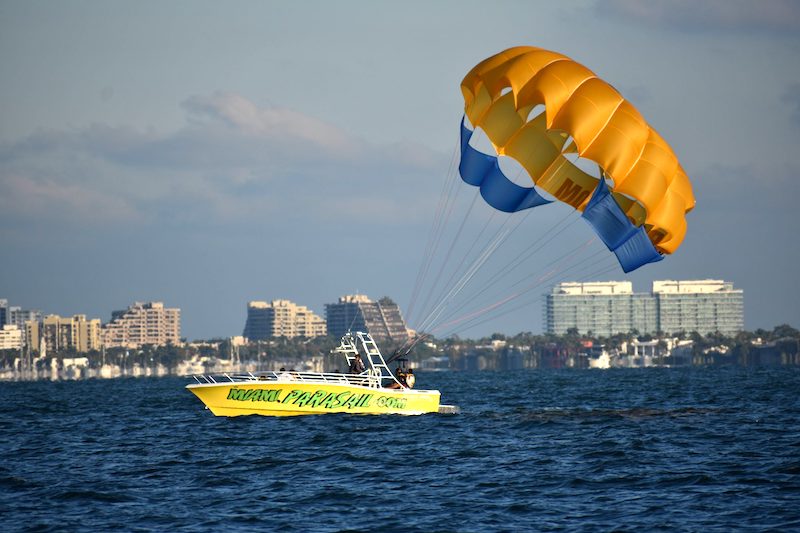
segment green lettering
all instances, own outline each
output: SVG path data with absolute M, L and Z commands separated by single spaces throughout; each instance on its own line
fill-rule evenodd
M 227 398 L 232 400 L 241 401 L 243 397 L 247 391 L 243 389 L 230 388 Z
M 362 399 L 358 403 L 357 407 L 369 407 L 369 404 L 371 399 L 373 395 L 368 393 L 362 395 Z
M 322 408 L 330 409 L 334 407 L 332 403 L 335 399 L 337 394 L 333 393 L 329 393 L 324 399 L 321 404 Z
M 349 396 L 351 396 L 351 393 L 347 392 L 342 392 L 337 395 L 335 399 L 336 403 L 331 406 L 335 408 L 338 407 L 343 406 L 348 399 Z
M 300 395 L 302 391 L 298 390 L 291 390 L 283 400 L 282 403 L 287 403 L 291 400 L 295 399 Z
M 308 405 L 312 407 L 317 407 L 324 397 L 326 393 L 321 390 L 317 390 L 311 397 L 308 402 Z
M 307 392 L 304 392 L 293 402 L 294 404 L 302 407 L 303 406 L 308 402 L 311 397 L 311 393 Z
M 352 409 L 356 404 L 359 398 L 359 396 L 355 394 L 353 394 L 348 399 L 345 406 L 349 409 Z

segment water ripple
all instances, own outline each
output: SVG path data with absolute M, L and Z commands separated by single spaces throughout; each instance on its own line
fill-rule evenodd
M 717 369 L 622 369 L 606 371 L 534 371 L 510 373 L 420 374 L 420 383 L 442 390 L 444 401 L 462 406 L 462 414 L 413 417 L 335 415 L 303 418 L 213 418 L 174 378 L 53 383 L 4 383 L 0 388 L 0 500 L 5 530 L 47 531 L 150 530 L 413 531 L 638 530 L 795 530 L 800 528 L 800 398 L 800 372 L 796 369 Z

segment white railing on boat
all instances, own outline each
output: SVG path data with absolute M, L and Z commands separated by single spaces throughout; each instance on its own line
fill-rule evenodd
M 208 375 L 193 375 L 198 384 L 242 383 L 271 381 L 284 382 L 330 383 L 365 386 L 376 388 L 382 387 L 383 380 L 391 381 L 398 387 L 404 387 L 391 372 L 377 345 L 369 334 L 364 332 L 358 332 L 352 333 L 348 331 L 341 339 L 340 345 L 331 352 L 344 355 L 348 366 L 350 368 L 356 356 L 360 356 L 367 369 L 359 374 L 285 371 L 270 371 L 260 372 L 256 375 L 250 372 L 246 374 L 232 374 L 224 373 L 218 376 Z
M 382 377 L 380 373 L 369 370 L 361 374 L 327 373 L 290 371 L 267 371 L 254 374 L 250 372 L 243 374 L 233 374 L 225 373 L 218 375 L 192 375 L 198 384 L 244 383 L 256 382 L 260 383 L 273 381 L 278 382 L 292 382 L 323 383 L 355 385 L 377 388 L 381 386 Z

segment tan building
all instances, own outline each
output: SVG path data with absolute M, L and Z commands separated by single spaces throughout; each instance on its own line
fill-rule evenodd
M 138 348 L 144 345 L 150 345 L 161 346 L 169 344 L 180 344 L 180 308 L 165 308 L 163 302 L 152 302 L 146 303 L 136 302 L 126 310 L 112 312 L 112 321 L 105 325 L 102 332 L 103 341 L 106 347 Z
M 79 353 L 83 353 L 101 349 L 101 319 L 87 319 L 86 315 L 79 315 L 63 318 L 58 315 L 49 315 L 40 321 L 27 321 L 25 325 L 26 329 L 26 337 L 32 350 L 41 351 L 42 340 L 46 343 L 47 351 L 56 351 L 72 349 Z
M 10 324 L 4 324 L 0 330 L 0 350 L 19 350 L 22 346 L 22 337 L 23 339 L 22 331 L 16 325 Z
M 327 330 L 325 321 L 306 307 L 298 305 L 288 300 L 274 300 L 270 303 L 262 301 L 252 301 L 248 303 L 248 313 L 243 335 L 250 340 L 264 340 L 269 338 L 284 337 L 290 338 L 299 337 L 311 338 L 326 335 Z

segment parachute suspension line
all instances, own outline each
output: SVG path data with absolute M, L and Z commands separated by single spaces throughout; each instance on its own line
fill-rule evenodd
M 476 258 L 470 263 L 466 262 L 472 251 L 482 235 L 497 212 L 493 210 L 491 214 L 477 238 L 473 242 L 469 249 L 453 272 L 448 280 L 443 286 L 442 293 L 446 292 L 454 285 L 453 280 L 463 265 L 467 265 L 464 273 L 455 284 L 459 284 L 465 278 L 479 260 L 482 263 L 489 259 L 483 257 L 489 247 L 497 248 L 512 234 L 516 231 L 521 224 L 530 213 L 530 210 L 520 219 L 514 227 L 510 229 L 505 228 L 511 218 L 507 216 L 501 225 L 483 247 Z M 439 302 L 444 299 L 440 297 L 433 302 Z
M 571 226 L 575 222 L 574 218 L 565 226 L 560 229 L 555 230 L 561 225 L 572 217 L 573 210 L 567 213 L 551 227 L 542 232 L 542 235 L 513 259 L 501 268 L 495 276 L 492 276 L 492 281 L 482 289 L 472 298 L 466 301 L 450 313 L 451 316 L 470 303 L 476 297 L 483 293 L 501 280 L 509 273 L 518 267 L 532 255 L 536 253 L 560 234 Z M 567 161 L 566 158 L 561 158 L 560 163 L 553 172 L 558 173 Z M 526 210 L 525 216 L 518 223 L 514 229 L 515 231 L 530 213 L 530 210 Z M 516 176 L 518 179 L 524 170 L 520 168 Z M 476 130 L 479 134 L 483 133 L 483 130 Z M 540 242 L 548 236 L 550 237 L 544 242 Z
M 459 285 L 455 286 L 445 298 L 439 304 L 432 312 L 426 320 L 421 329 L 423 329 L 434 323 L 445 309 L 450 300 L 458 294 L 463 287 L 474 275 L 483 263 L 484 262 L 476 263 L 475 268 L 470 272 L 468 274 Z M 490 256 L 488 253 L 484 256 L 483 261 Z M 494 250 L 493 247 L 490 252 Z
M 619 269 L 618 262 L 613 258 L 611 263 L 599 269 L 597 269 L 586 274 L 576 280 L 578 282 L 584 282 L 589 280 L 593 278 L 596 279 L 601 276 Z
M 462 265 L 466 264 L 467 259 L 471 254 L 476 245 L 481 239 L 482 236 L 496 216 L 497 211 L 492 210 L 480 231 L 458 264 Z M 405 342 L 399 351 L 409 351 L 424 338 L 430 338 L 429 334 L 422 334 Z M 443 292 L 453 285 L 453 279 L 460 269 L 456 268 L 443 286 Z M 499 230 L 495 234 L 484 247 L 479 256 L 484 254 L 487 248 L 497 237 Z M 461 281 L 468 271 L 469 272 L 472 266 L 479 258 L 479 257 L 467 266 L 465 273 L 456 284 Z M 444 298 L 435 300 L 436 301 L 442 301 Z
M 537 301 L 541 301 L 545 295 L 541 294 L 533 300 L 526 302 L 506 310 L 501 313 L 494 315 L 490 317 L 486 317 L 476 322 L 471 322 L 450 330 L 445 336 L 445 338 L 461 331 L 469 329 L 497 319 L 530 306 Z M 595 276 L 615 270 L 619 268 L 617 264 L 614 264 L 596 274 L 590 274 Z
M 453 148 L 446 178 L 443 185 L 437 210 L 429 236 L 424 257 L 419 269 L 408 311 L 408 319 L 411 324 L 417 300 L 433 263 L 435 252 L 444 233 L 444 230 L 451 215 L 455 204 L 455 199 L 458 195 L 459 187 L 454 195 L 453 191 L 459 182 L 456 167 L 457 155 L 460 151 L 460 137 Z M 423 309 L 427 306 L 427 298 Z M 415 340 L 414 345 L 419 341 Z M 494 216 L 493 212 L 490 220 Z
M 567 259 L 571 259 L 578 253 L 586 249 L 590 245 L 598 239 L 592 237 L 585 242 L 566 252 L 557 258 L 544 265 L 543 269 L 554 268 L 559 266 Z M 510 286 L 515 287 L 527 280 L 530 276 L 524 276 Z M 570 270 L 577 267 L 582 266 L 582 263 L 575 262 L 566 269 Z M 597 254 L 602 253 L 602 250 L 594 253 Z
M 441 238 L 446 212 L 449 219 L 448 205 L 451 211 L 455 196 L 453 192 L 457 183 L 456 175 L 454 171 L 456 158 L 459 148 L 459 143 L 457 142 L 452 152 L 447 172 L 442 187 L 434 218 L 429 233 L 424 254 L 417 275 L 408 310 L 408 319 L 412 314 L 420 291 L 430 268 L 436 246 Z
M 619 269 L 619 264 L 613 257 L 609 257 L 604 250 L 600 250 L 588 256 L 587 261 L 595 257 L 600 256 L 600 258 L 588 264 L 582 263 L 577 263 L 560 272 L 561 276 L 557 276 L 562 282 L 567 276 L 565 275 L 576 267 L 580 265 L 579 271 L 591 270 L 577 280 L 582 281 L 593 278 L 596 278 L 605 274 Z M 477 321 L 482 316 L 477 316 L 470 321 L 448 332 L 447 336 L 451 335 L 460 331 L 468 329 L 496 319 L 518 310 L 529 306 L 536 302 L 541 300 L 544 295 L 541 294 L 532 300 L 523 303 L 512 308 L 491 316 L 487 316 Z M 546 282 L 552 282 L 555 276 L 551 276 L 547 279 L 543 279 L 537 284 L 540 285 Z M 593 268 L 602 263 L 607 263 L 599 268 Z M 530 287 L 524 292 L 528 292 L 537 287 Z
M 489 216 L 468 250 L 464 255 L 459 265 L 464 265 L 478 242 L 496 216 L 497 211 L 492 210 Z M 484 246 L 476 259 L 468 265 L 463 275 L 455 284 L 459 284 L 469 272 L 474 264 L 485 254 L 488 247 L 497 239 L 500 232 L 505 224 L 505 221 Z M 424 332 L 422 335 L 418 335 L 414 338 L 410 339 L 399 349 L 409 351 L 421 341 L 431 336 Z M 444 286 L 443 292 L 453 285 L 453 279 L 460 269 L 455 269 Z M 434 300 L 441 302 L 445 298 Z M 430 315 L 428 315 L 423 322 L 426 322 Z M 417 328 L 418 331 L 422 328 Z
M 505 218 L 500 226 L 485 245 L 477 257 L 467 266 L 465 271 L 456 283 L 451 282 L 460 269 L 455 270 L 445 286 L 445 291 L 450 288 L 447 296 L 437 299 L 440 305 L 435 308 L 439 311 L 431 311 L 418 329 L 423 329 L 433 322 L 446 310 L 448 305 L 461 293 L 464 288 L 468 287 L 468 283 L 491 257 L 491 253 L 504 243 L 521 225 L 529 215 L 531 211 L 527 211 L 510 229 L 505 228 L 511 220 L 510 216 Z M 465 263 L 475 245 L 497 211 L 493 211 L 480 233 L 462 260 L 461 265 Z
M 550 263 L 556 265 L 550 271 L 543 274 L 536 279 L 528 286 L 487 306 L 437 326 L 432 331 L 443 329 L 457 324 L 477 318 L 505 304 L 518 298 L 542 284 L 546 280 L 553 277 L 561 270 L 555 267 L 571 258 L 590 245 L 596 238 L 592 238 L 573 250 Z M 573 266 L 566 269 L 567 271 L 578 264 L 573 263 Z M 520 280 L 524 281 L 527 277 Z
M 449 336 L 461 331 L 466 330 L 496 319 L 529 306 L 536 302 L 541 300 L 544 295 L 541 294 L 532 300 L 527 301 L 497 314 L 490 316 L 484 316 L 486 313 L 479 314 L 475 312 L 474 316 L 467 320 L 460 320 L 461 324 L 447 332 L 445 336 Z M 528 287 L 523 291 L 521 291 L 520 296 L 540 286 L 546 282 L 551 282 L 557 277 L 553 275 L 555 271 L 551 271 L 548 275 L 544 276 L 533 285 Z M 619 264 L 613 263 L 589 273 L 586 277 L 595 277 L 619 268 Z M 575 268 L 576 264 L 561 272 L 560 279 L 564 279 L 567 272 Z M 455 325 L 457 321 L 452 321 L 449 325 Z M 601 262 L 606 261 L 606 256 L 599 261 Z M 510 301 L 510 297 L 505 300 Z M 599 255 L 597 253 L 592 255 Z
M 418 271 L 408 311 L 409 318 L 413 310 L 417 299 L 433 257 L 433 251 L 436 243 L 440 237 L 440 233 L 442 229 L 446 209 L 453 197 L 453 192 L 456 182 L 453 170 L 454 168 L 458 146 L 456 145 L 452 151 L 447 173 L 443 182 L 434 218 L 430 228 L 424 254 Z
M 619 266 L 613 256 L 609 257 L 604 250 L 598 250 L 582 261 L 574 264 L 563 270 L 555 268 L 544 274 L 537 280 L 517 294 L 509 296 L 482 309 L 443 324 L 434 327 L 432 331 L 444 329 L 453 326 L 444 336 L 445 338 L 454 334 L 499 318 L 529 306 L 541 300 L 544 295 L 537 295 L 533 300 L 529 300 L 497 314 L 491 312 L 526 294 L 547 282 L 551 282 L 555 278 L 565 279 L 569 271 L 573 270 L 577 267 L 579 272 L 591 271 L 578 279 L 578 281 L 594 278 L 612 271 L 618 270 Z M 433 336 L 432 333 L 423 333 L 409 340 L 404 347 L 405 353 L 411 351 L 416 345 Z M 597 239 L 593 238 L 551 263 L 562 263 L 578 253 Z M 592 269 L 602 262 L 606 265 Z M 558 272 L 562 276 L 557 276 Z
M 492 211 L 483 226 L 481 230 L 473 241 L 468 250 L 457 264 L 457 266 L 453 271 L 447 281 L 442 286 L 442 293 L 446 292 L 454 283 L 454 278 L 459 272 L 462 266 L 467 265 L 466 271 L 470 269 L 471 263 L 467 263 L 468 258 L 492 221 L 495 217 L 496 212 Z M 441 301 L 437 297 L 434 301 L 435 302 Z M 431 289 L 432 292 L 435 288 L 435 284 Z
M 423 314 L 428 308 L 432 294 L 438 285 L 444 271 L 450 260 L 454 248 L 458 241 L 480 194 L 476 193 L 467 211 L 464 215 L 460 223 L 457 231 L 453 239 L 452 239 L 434 280 L 421 308 Z
M 412 294 L 412 302 L 409 306 L 408 319 L 413 324 L 415 306 L 418 301 L 419 293 L 424 286 L 426 277 L 433 263 L 436 249 L 444 233 L 445 224 L 441 223 L 441 218 L 439 218 L 440 223 L 436 230 L 437 236 L 433 247 L 429 238 L 429 245 L 426 251 L 426 259 Z M 464 228 L 473 210 L 478 197 L 477 192 L 459 227 L 458 231 L 450 245 L 426 299 L 421 308 L 423 316 L 428 307 L 434 292 L 439 285 L 439 281 L 452 257 L 452 253 L 462 234 Z M 461 267 L 469 256 L 472 250 L 494 217 L 496 211 L 492 211 L 491 215 L 478 237 L 474 240 L 461 262 L 456 266 L 442 290 L 443 293 L 450 287 L 453 279 L 458 273 Z M 452 178 L 451 185 L 458 182 L 456 178 L 459 172 L 455 170 L 455 155 L 460 148 L 460 140 L 453 152 L 448 173 L 452 172 Z M 483 130 L 478 128 L 473 139 L 480 140 L 484 134 Z M 520 168 L 517 174 L 517 179 L 522 174 L 524 169 Z M 450 206 L 447 219 L 448 221 L 454 202 Z M 517 225 L 521 224 L 530 212 L 528 211 L 523 218 Z M 434 302 L 438 301 L 437 297 Z
M 571 220 L 568 224 L 556 231 L 552 231 L 571 217 L 572 213 L 570 212 L 553 226 L 549 231 L 544 233 L 529 246 L 510 261 L 503 266 L 492 277 L 491 281 L 486 284 L 466 301 L 452 311 L 450 316 L 458 312 L 470 303 L 474 303 L 479 297 L 498 283 L 517 268 L 532 255 L 538 252 L 559 235 L 571 227 L 574 223 L 576 219 Z M 546 238 L 544 242 L 541 241 Z
M 468 210 L 465 214 L 462 220 L 458 230 L 449 247 L 446 255 L 442 262 L 435 280 L 431 285 L 431 288 L 422 306 L 420 313 L 424 314 L 429 305 L 432 294 L 438 285 L 439 280 L 450 258 L 453 249 L 456 245 L 477 200 L 479 194 L 477 191 Z M 448 195 L 448 200 L 452 199 L 445 223 L 441 224 L 437 229 L 438 234 L 435 243 L 428 253 L 426 250 L 427 262 L 421 283 L 418 288 L 415 287 L 418 293 L 423 288 L 424 280 L 433 262 L 435 252 L 444 233 L 444 229 L 455 204 L 455 196 Z M 456 153 L 460 153 L 461 142 L 460 137 L 453 151 L 453 156 L 448 171 L 448 177 L 452 193 L 452 189 L 459 180 L 457 179 L 460 171 L 456 170 L 455 160 Z M 410 305 L 407 319 L 412 322 L 412 306 Z M 480 139 L 483 132 L 480 129 L 474 139 Z M 460 192 L 461 188 L 459 187 L 456 194 Z M 414 297 L 414 302 L 416 302 L 416 297 Z
M 499 235 L 491 245 L 487 247 L 481 255 L 471 266 L 455 286 L 450 289 L 446 296 L 442 298 L 421 324 L 419 328 L 421 330 L 425 328 L 436 320 L 441 313 L 446 309 L 446 305 L 455 297 L 478 271 L 495 250 L 505 239 L 507 232 Z

